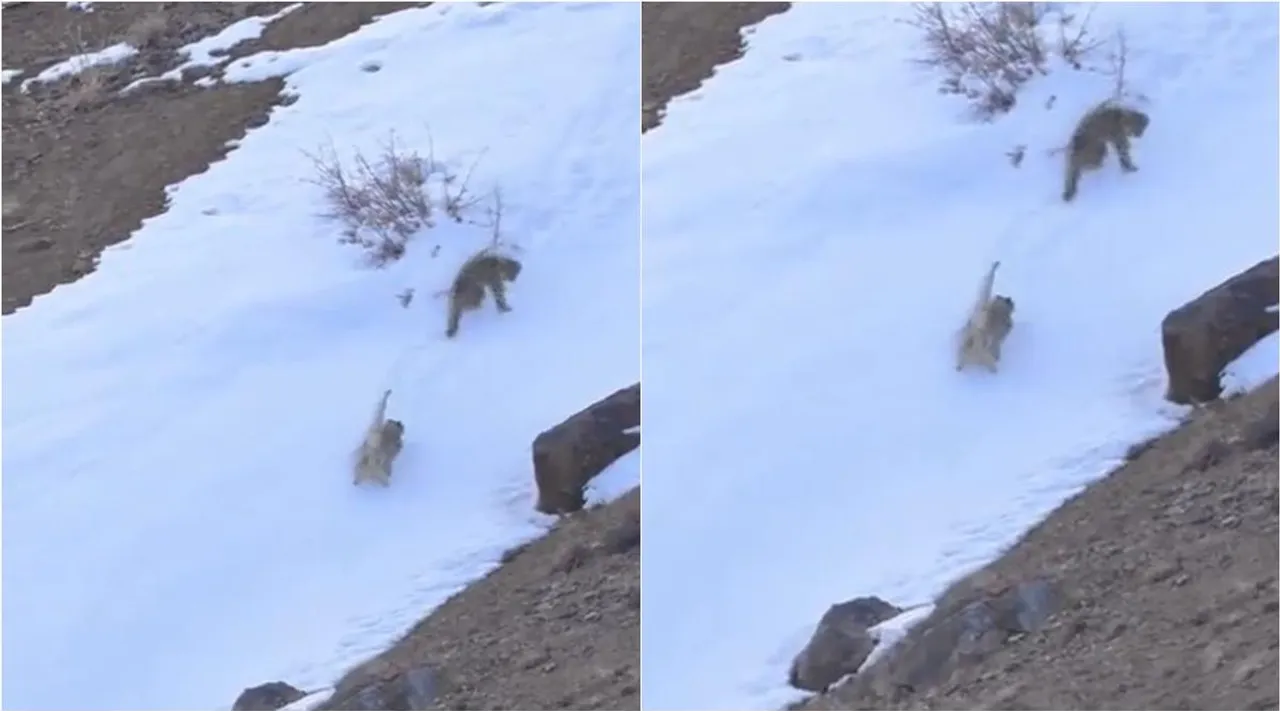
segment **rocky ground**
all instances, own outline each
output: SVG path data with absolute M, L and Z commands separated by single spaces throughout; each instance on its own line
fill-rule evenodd
M 143 220 L 164 210 L 164 187 L 200 172 L 227 153 L 227 143 L 266 121 L 270 108 L 280 101 L 280 80 L 202 88 L 191 85 L 197 74 L 188 75 L 185 81 L 157 82 L 121 97 L 117 90 L 139 77 L 156 75 L 181 63 L 176 50 L 249 15 L 270 15 L 286 3 L 100 3 L 89 12 L 68 9 L 63 3 L 20 3 L 3 11 L 3 67 L 25 72 L 3 89 L 3 312 L 7 314 L 30 303 L 33 298 L 93 271 L 100 250 L 125 239 Z M 414 3 L 348 3 L 305 7 L 272 24 L 260 40 L 233 48 L 232 57 L 261 49 L 319 45 L 344 35 L 376 15 Z M 22 79 L 69 57 L 103 48 L 124 40 L 142 48 L 136 58 L 115 66 L 92 69 L 72 78 L 36 86 L 24 94 L 17 89 Z
M 1280 477 L 1278 381 L 1274 379 L 1253 392 L 1203 408 L 1176 432 L 1132 450 L 1129 462 L 1064 504 L 996 561 L 953 585 L 940 599 L 936 610 L 879 663 L 848 681 L 795 707 L 805 709 L 1276 709 L 1280 704 L 1278 685 L 1280 621 L 1277 585 L 1280 563 L 1277 487 Z
M 643 130 L 648 130 L 660 124 L 667 102 L 673 98 L 696 89 L 712 74 L 716 66 L 741 57 L 743 32 L 770 16 L 784 12 L 790 3 L 761 2 L 679 3 L 671 2 L 645 3 L 643 8 L 642 52 L 643 56 Z
M 508 553 L 503 564 L 432 612 L 387 651 L 348 672 L 322 709 L 440 708 L 445 709 L 639 709 L 640 663 L 640 493 L 638 488 L 613 503 L 566 517 L 547 535 Z

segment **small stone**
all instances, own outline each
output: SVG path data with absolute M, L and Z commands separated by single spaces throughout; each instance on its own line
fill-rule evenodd
M 522 663 L 522 668 L 526 670 L 530 670 L 538 667 L 550 661 L 549 655 L 544 652 L 535 652 L 529 654 Z
M 1203 668 L 1205 672 L 1211 672 L 1221 667 L 1224 659 L 1225 653 L 1221 643 L 1213 640 L 1205 649 L 1202 654 L 1203 662 Z
M 1180 566 L 1174 563 L 1164 562 L 1159 562 L 1151 567 L 1148 572 L 1147 581 L 1153 583 L 1159 583 L 1168 580 L 1178 574 Z
M 306 693 L 284 682 L 277 681 L 263 684 L 246 689 L 237 697 L 232 707 L 233 711 L 273 711 L 304 697 Z
M 39 237 L 19 245 L 16 251 L 23 254 L 29 254 L 47 250 L 54 246 L 53 240 L 47 237 Z
M 559 559 L 554 568 L 555 572 L 568 573 L 581 567 L 588 561 L 590 551 L 583 544 L 574 544 L 567 549 L 561 554 Z
M 1110 625 L 1105 636 L 1106 641 L 1113 641 L 1123 635 L 1128 629 L 1128 625 L 1122 621 L 1117 621 Z
M 1233 682 L 1239 684 L 1249 679 L 1265 666 L 1266 652 L 1258 652 L 1250 656 L 1238 665 L 1232 675 Z
M 1215 439 L 1206 443 L 1193 458 L 1184 471 L 1189 473 L 1194 472 L 1202 472 L 1226 460 L 1229 456 L 1231 451 L 1229 446 L 1221 440 Z

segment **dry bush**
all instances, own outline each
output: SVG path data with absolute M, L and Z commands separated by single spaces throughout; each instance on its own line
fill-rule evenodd
M 71 112 L 91 110 L 106 102 L 108 98 L 110 80 L 107 68 L 95 65 L 90 65 L 80 70 L 66 79 L 67 85 L 65 92 L 61 97 L 60 104 Z
M 163 10 L 153 10 L 145 13 L 132 23 L 127 29 L 124 36 L 125 42 L 138 49 L 145 49 L 152 46 L 165 35 L 168 29 L 169 19 Z
M 365 249 L 372 264 L 382 266 L 403 256 L 408 243 L 417 232 L 435 226 L 441 214 L 460 223 L 478 201 L 468 191 L 469 172 L 460 180 L 448 165 L 435 159 L 431 151 L 425 155 L 397 146 L 393 134 L 372 159 L 358 153 L 350 167 L 343 165 L 332 146 L 317 154 L 308 154 L 318 174 L 309 181 L 322 188 L 328 209 L 323 216 L 339 221 L 344 227 L 342 242 L 358 245 Z
M 118 62 L 94 62 L 85 56 L 93 53 L 84 38 L 82 25 L 76 22 L 67 31 L 57 56 L 61 58 L 70 56 L 72 64 L 70 72 L 56 78 L 39 79 L 39 74 L 32 75 L 20 83 L 20 91 L 30 102 L 28 109 L 34 111 L 42 120 L 51 115 L 66 112 L 90 111 L 109 101 L 113 86 L 121 72 Z
M 1027 146 L 1024 144 L 1019 144 L 1007 153 L 1006 154 L 1014 168 L 1018 168 L 1025 157 Z
M 941 91 L 962 95 L 972 101 L 979 117 L 989 119 L 1013 108 L 1019 88 L 1034 76 L 1048 74 L 1050 60 L 1056 57 L 1078 70 L 1087 55 L 1102 44 L 1089 36 L 1087 15 L 1080 21 L 1056 4 L 1017 2 L 988 2 L 984 3 L 918 3 L 914 5 L 915 16 L 908 22 L 924 33 L 925 56 L 918 61 L 923 65 L 944 71 Z M 1056 32 L 1047 31 L 1056 25 Z
M 1116 32 L 1115 38 L 1107 54 L 1108 67 L 1105 71 L 1113 77 L 1114 82 L 1111 99 L 1121 101 L 1136 99 L 1140 101 L 1146 101 L 1146 97 L 1139 93 L 1131 92 L 1126 77 L 1126 71 L 1128 56 L 1128 47 L 1127 36 L 1122 28 Z

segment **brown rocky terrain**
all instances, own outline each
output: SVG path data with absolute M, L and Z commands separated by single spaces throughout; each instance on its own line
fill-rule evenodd
M 661 123 L 661 116 L 669 100 L 696 89 L 712 74 L 717 66 L 741 57 L 743 32 L 768 17 L 785 11 L 791 4 L 775 2 L 676 3 L 672 2 L 644 2 L 642 6 L 643 21 L 642 40 L 643 65 L 642 76 L 643 130 L 648 130 Z
M 640 581 L 640 493 L 638 489 L 609 504 L 565 517 L 550 533 L 508 553 L 503 564 L 441 605 L 385 652 L 349 671 L 338 683 L 335 693 L 320 709 L 440 708 L 445 709 L 639 709 Z
M 242 137 L 249 129 L 265 122 L 272 107 L 280 102 L 281 80 L 198 88 L 189 81 L 153 83 L 120 97 L 117 91 L 138 78 L 158 74 L 179 65 L 178 47 L 214 34 L 243 17 L 272 15 L 287 3 L 95 3 L 92 13 L 69 9 L 62 3 L 21 3 L 3 10 L 3 67 L 24 71 L 3 90 L 3 313 L 10 313 L 57 286 L 90 274 L 102 249 L 123 240 L 146 219 L 164 210 L 164 187 L 200 172 L 226 155 L 228 142 Z M 232 49 L 232 57 L 256 48 L 287 48 L 322 44 L 348 33 L 376 15 L 414 3 L 338 3 L 306 6 L 275 21 L 259 40 Z M 130 61 L 90 69 L 73 78 L 33 86 L 29 94 L 17 90 L 22 80 L 74 55 L 98 50 L 125 40 L 142 47 Z
M 1131 461 L 1071 499 L 1028 533 L 1002 557 L 949 587 L 932 613 L 881 661 L 848 682 L 795 707 L 809 709 L 874 708 L 913 709 L 1275 709 L 1280 703 L 1278 684 L 1280 625 L 1278 519 L 1280 383 L 1274 378 L 1251 393 L 1199 409 L 1183 427 L 1133 450 Z

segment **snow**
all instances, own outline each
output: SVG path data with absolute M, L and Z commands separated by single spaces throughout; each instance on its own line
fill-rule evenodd
M 295 3 L 285 7 L 276 13 L 266 16 L 250 16 L 229 25 L 214 35 L 193 42 L 180 49 L 180 54 L 186 60 L 178 66 L 159 75 L 138 79 L 121 89 L 121 93 L 126 93 L 143 85 L 163 81 L 180 81 L 185 70 L 203 67 L 219 66 L 230 59 L 224 54 L 239 43 L 259 38 L 268 25 L 301 7 L 301 3 Z M 197 84 L 204 86 L 211 86 L 212 82 L 201 83 L 198 79 Z
M 295 701 L 280 708 L 279 711 L 310 711 L 333 696 L 334 688 L 325 688 L 320 690 L 314 691 Z
M 909 607 L 898 615 L 877 625 L 872 627 L 868 630 L 876 640 L 876 646 L 859 669 L 859 671 L 869 668 L 892 649 L 917 624 L 924 621 L 933 611 L 935 607 L 932 603 Z M 855 677 L 846 677 L 846 681 Z
M 777 708 L 804 695 L 786 686 L 787 667 L 829 604 L 873 594 L 899 604 L 932 599 L 951 581 L 990 560 L 1048 512 L 1121 461 L 1127 446 L 1174 427 L 1186 410 L 1165 403 L 1159 325 L 1166 312 L 1277 251 L 1277 7 L 1258 4 L 1098 4 L 1093 19 L 1100 38 L 1123 24 L 1131 47 L 1126 72 L 1132 93 L 1154 118 L 1134 153 L 1140 172 L 1124 176 L 1113 162 L 1085 178 L 1074 204 L 1061 202 L 1061 156 L 1051 156 L 1086 106 L 1107 96 L 1110 77 L 1059 70 L 1027 87 L 1014 113 L 988 125 L 968 120 L 963 100 L 937 93 L 938 76 L 910 62 L 917 53 L 915 30 L 900 21 L 909 5 L 801 3 L 757 26 L 742 60 L 721 67 L 697 92 L 672 102 L 663 125 L 644 136 L 644 374 L 645 384 L 643 698 L 647 709 Z M 995 290 L 1016 299 L 1015 324 L 998 374 L 953 370 L 953 340 L 986 267 L 1001 259 Z M 1278 370 L 1275 337 L 1232 366 L 1232 388 L 1254 386 Z M 1014 169 L 1005 154 L 1020 143 L 1029 147 L 1021 167 Z
M 138 78 L 119 90 L 122 96 L 142 86 L 159 82 L 180 81 L 185 70 L 203 67 L 215 67 L 228 62 L 230 58 L 225 53 L 241 42 L 259 38 L 268 25 L 301 7 L 302 3 L 294 3 L 271 15 L 247 17 L 229 25 L 213 35 L 193 42 L 179 49 L 179 55 L 186 59 L 180 65 L 158 75 Z M 137 54 L 138 49 L 126 43 L 120 43 L 96 52 L 77 55 L 51 66 L 36 76 L 23 82 L 20 88 L 25 92 L 31 84 L 60 80 L 80 73 L 93 66 L 119 63 Z M 92 12 L 91 3 L 68 2 L 69 8 Z M 4 69 L 2 82 L 7 83 L 23 71 Z M 206 88 L 217 84 L 205 77 L 194 83 Z
M 1277 364 L 1280 360 L 1280 334 L 1274 333 L 1260 341 L 1243 354 L 1222 372 L 1223 395 L 1227 396 L 1248 391 L 1276 374 Z
M 95 66 L 115 64 L 122 62 L 137 54 L 138 50 L 127 43 L 121 42 L 96 51 L 76 55 L 46 68 L 34 77 L 24 80 L 20 86 L 21 91 L 26 92 L 34 84 L 52 82 L 75 75 Z
M 4 69 L 0 71 L 0 82 L 6 85 L 12 80 L 24 72 L 20 69 Z
M 225 708 L 246 687 L 279 678 L 306 690 L 328 687 L 348 667 L 381 650 L 448 596 L 496 565 L 503 551 L 544 531 L 550 520 L 535 513 L 529 446 L 537 433 L 639 377 L 639 5 L 502 4 L 434 6 L 391 14 L 299 63 L 279 54 L 295 103 L 274 110 L 269 123 L 248 133 L 226 159 L 169 189 L 170 207 L 102 256 L 98 271 L 3 319 L 4 703 L 24 709 Z M 393 130 L 398 142 L 468 166 L 483 154 L 470 185 L 478 196 L 502 188 L 504 238 L 517 245 L 525 267 L 510 293 L 514 312 L 500 315 L 489 305 L 465 318 L 457 340 L 444 339 L 444 303 L 427 295 L 445 287 L 460 261 L 491 238 L 488 226 L 448 223 L 419 235 L 406 258 L 384 270 L 365 269 L 358 249 L 338 244 L 339 226 L 325 220 L 307 152 L 330 142 L 345 152 L 375 150 Z M 389 415 L 406 422 L 406 444 L 390 489 L 352 487 L 349 461 L 379 395 L 392 387 Z M 597 479 L 589 498 L 597 503 L 639 483 L 638 451 Z M 420 295 L 407 309 L 394 296 L 408 286 Z M 358 71 L 372 59 L 383 66 L 377 74 Z

